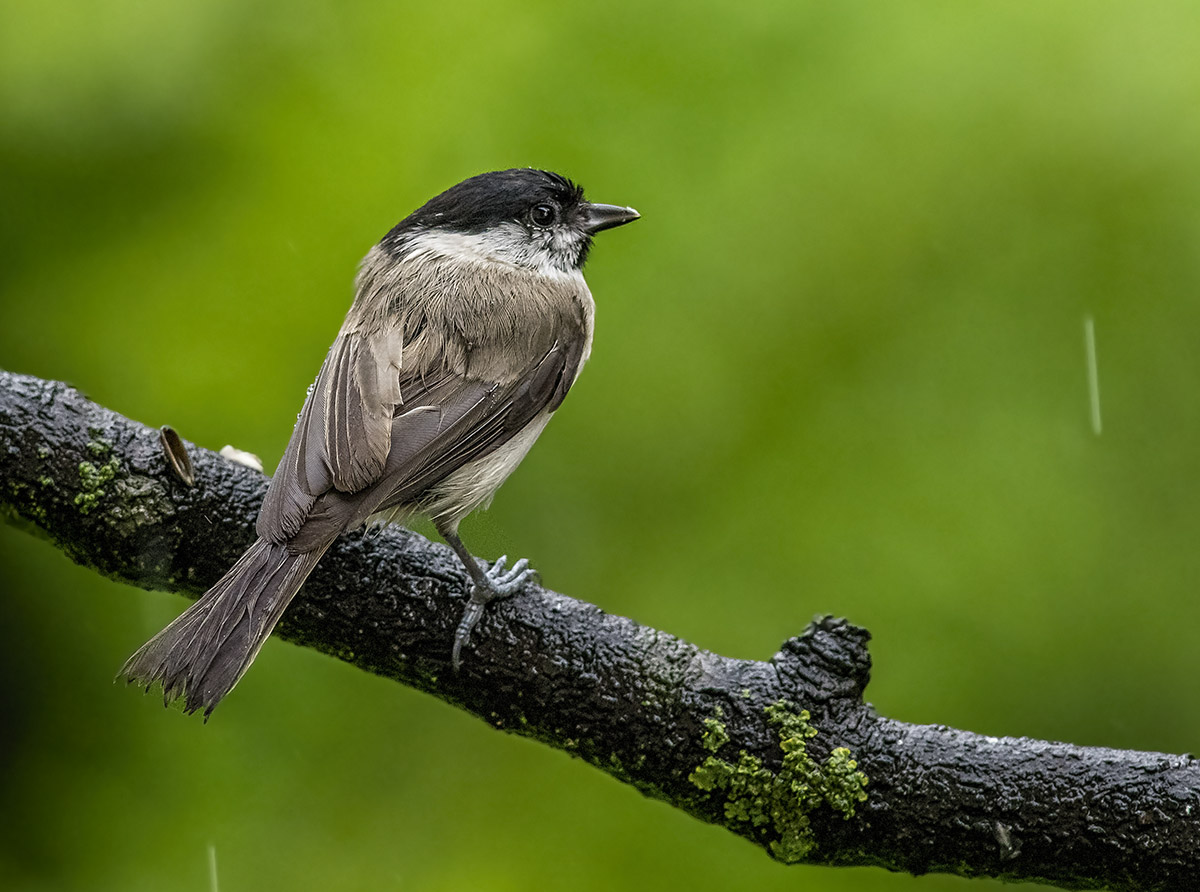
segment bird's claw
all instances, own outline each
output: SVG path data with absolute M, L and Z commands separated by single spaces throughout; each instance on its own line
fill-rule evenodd
M 462 618 L 456 631 L 452 652 L 452 668 L 456 673 L 461 665 L 461 651 L 469 641 L 472 631 L 482 617 L 489 602 L 514 595 L 536 572 L 523 557 L 505 572 L 507 554 L 498 558 L 485 573 L 486 587 L 475 584 Z

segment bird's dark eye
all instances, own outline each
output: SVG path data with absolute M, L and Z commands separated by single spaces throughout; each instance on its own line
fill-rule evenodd
M 557 217 L 557 213 L 556 208 L 552 205 L 543 203 L 533 207 L 530 213 L 530 219 L 536 226 L 543 227 L 547 227 L 554 223 Z

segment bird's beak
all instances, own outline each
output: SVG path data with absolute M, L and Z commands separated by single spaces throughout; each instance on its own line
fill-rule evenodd
M 634 208 L 603 204 L 587 203 L 584 209 L 584 230 L 591 235 L 603 230 L 623 225 L 639 218 L 639 214 Z

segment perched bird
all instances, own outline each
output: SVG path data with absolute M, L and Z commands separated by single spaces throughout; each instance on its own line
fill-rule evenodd
M 128 659 L 120 674 L 146 688 L 161 682 L 166 701 L 182 697 L 187 712 L 203 709 L 206 717 L 246 672 L 297 591 L 336 537 L 376 516 L 400 521 L 413 515 L 427 515 L 463 563 L 473 582 L 470 600 L 453 644 L 452 661 L 457 670 L 462 649 L 488 601 L 518 591 L 531 571 L 523 559 L 506 571 L 503 557 L 485 572 L 462 543 L 457 531 L 462 518 L 487 503 L 530 448 L 570 389 L 592 348 L 594 302 L 581 273 L 595 233 L 639 218 L 632 208 L 587 202 L 580 188 L 556 173 L 531 169 L 514 169 L 477 175 L 438 195 L 398 224 L 366 255 L 357 274 L 355 299 L 304 404 L 257 521 L 257 540 L 214 587 Z

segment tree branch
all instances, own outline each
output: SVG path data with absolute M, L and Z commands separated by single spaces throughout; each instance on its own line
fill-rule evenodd
M 433 694 L 501 728 L 570 752 L 644 792 L 751 840 L 780 860 L 1041 881 L 1069 888 L 1192 890 L 1200 883 L 1200 767 L 1193 758 L 971 734 L 942 726 L 912 725 L 880 717 L 861 699 L 870 671 L 866 631 L 839 619 L 820 618 L 767 662 L 733 660 L 536 585 L 488 610 L 459 675 L 449 671 L 449 653 L 469 582 L 449 549 L 395 527 L 343 536 L 319 565 L 277 629 L 280 636 Z M 196 483 L 189 488 L 170 467 L 157 432 L 97 405 L 63 384 L 0 371 L 0 509 L 8 520 L 49 538 L 77 562 L 127 584 L 199 596 L 254 540 L 254 522 L 267 484 L 263 475 L 187 443 Z

